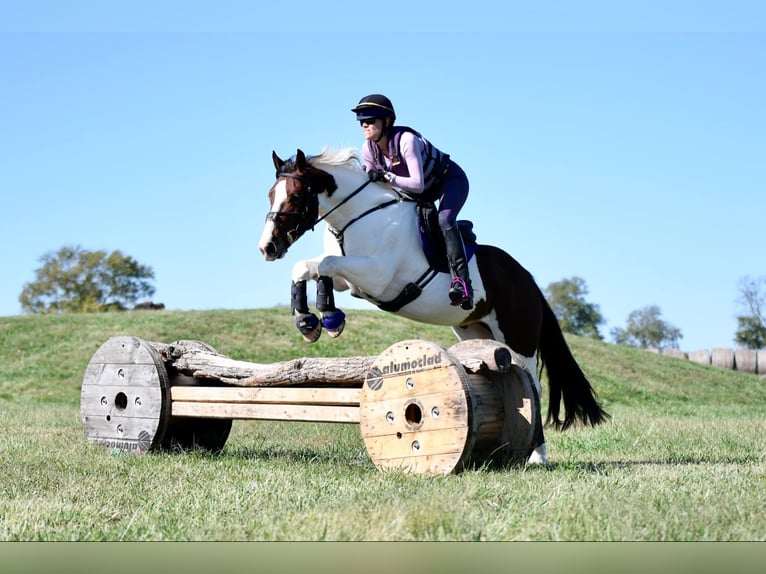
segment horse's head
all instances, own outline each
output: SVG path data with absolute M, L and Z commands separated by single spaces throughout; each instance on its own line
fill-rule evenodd
M 267 261 L 271 261 L 282 258 L 292 244 L 296 241 L 308 230 L 313 228 L 318 218 L 318 194 L 323 192 L 330 194 L 337 188 L 332 175 L 309 165 L 304 153 L 299 149 L 294 157 L 286 161 L 280 159 L 274 151 L 272 157 L 276 171 L 276 180 L 269 192 L 270 211 L 266 214 L 266 223 L 259 244 L 259 249 Z

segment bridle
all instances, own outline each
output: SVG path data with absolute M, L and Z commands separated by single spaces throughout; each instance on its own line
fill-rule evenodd
M 371 183 L 369 179 L 357 188 L 326 213 L 322 216 L 318 216 L 318 193 L 312 190 L 311 180 L 309 171 L 304 175 L 277 171 L 277 179 L 283 177 L 295 179 L 304 185 L 304 189 L 297 193 L 308 193 L 310 198 L 306 201 L 302 211 L 271 211 L 266 214 L 266 221 L 276 222 L 276 218 L 282 216 L 298 218 L 296 226 L 285 234 L 290 245 L 309 229 L 313 230 L 316 225 L 321 222 L 360 193 L 365 187 Z M 348 227 L 371 213 L 402 201 L 412 200 L 394 189 L 398 197 L 382 203 L 367 210 L 351 220 L 341 230 L 330 229 L 337 239 L 343 252 L 343 234 Z
M 309 177 L 292 173 L 281 173 L 277 172 L 277 180 L 281 177 L 290 178 L 298 181 L 302 183 L 305 188 L 298 193 L 302 194 L 304 191 L 309 194 L 308 199 L 305 203 L 302 211 L 269 211 L 266 215 L 266 222 L 272 222 L 278 227 L 277 217 L 281 217 L 298 218 L 295 227 L 286 231 L 285 234 L 289 245 L 293 243 L 309 229 L 313 230 L 314 226 L 322 219 L 316 219 L 318 212 L 318 197 L 316 193 L 312 193 Z M 315 219 L 309 226 L 306 222 L 312 220 L 310 219 Z

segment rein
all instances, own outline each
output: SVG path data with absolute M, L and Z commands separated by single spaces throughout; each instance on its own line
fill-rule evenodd
M 370 184 L 372 180 L 367 180 L 321 217 L 317 217 L 310 225 L 305 224 L 304 220 L 309 211 L 309 202 L 302 212 L 271 211 L 266 214 L 266 221 L 272 221 L 278 216 L 300 217 L 297 227 L 286 233 L 293 241 L 293 234 L 299 234 L 309 229 L 313 230 L 316 225 L 324 220 L 336 210 L 351 200 Z M 341 229 L 337 230 L 330 226 L 330 230 L 336 238 L 341 249 L 341 253 L 345 255 L 343 244 L 343 234 L 350 226 L 370 214 L 402 201 L 416 201 L 393 189 L 399 198 L 390 200 L 369 209 L 351 220 Z M 314 204 L 318 201 L 317 194 L 311 191 L 311 184 L 308 177 L 291 173 L 278 173 L 276 177 L 288 177 L 304 183 L 306 190 L 314 199 Z
M 358 216 L 350 220 L 343 228 L 339 230 L 329 227 L 331 232 L 335 237 L 341 249 L 341 253 L 345 256 L 344 243 L 344 233 L 350 226 L 370 214 L 402 201 L 408 200 L 402 196 L 397 199 L 393 199 L 378 205 L 367 210 Z M 329 212 L 324 216 L 326 217 L 331 212 Z M 340 206 L 340 203 L 336 208 Z

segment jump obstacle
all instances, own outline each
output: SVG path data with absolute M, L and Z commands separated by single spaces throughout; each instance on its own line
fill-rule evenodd
M 358 424 L 370 459 L 379 470 L 400 469 L 415 473 L 450 474 L 479 464 L 524 462 L 530 454 L 540 411 L 537 394 L 531 375 L 509 347 L 489 339 L 464 340 L 447 349 L 433 342 L 418 339 L 396 342 L 377 356 L 344 358 L 302 358 L 280 363 L 260 364 L 235 360 L 220 354 L 204 342 L 181 340 L 166 345 L 130 336 L 111 337 L 93 355 L 84 374 L 81 395 L 81 417 L 87 441 L 110 450 L 141 453 L 177 447 L 222 451 L 235 419 Z

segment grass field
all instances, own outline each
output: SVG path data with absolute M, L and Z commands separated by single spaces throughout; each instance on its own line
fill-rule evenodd
M 79 416 L 80 384 L 91 355 L 112 335 L 133 335 L 152 341 L 201 339 L 232 358 L 267 363 L 303 356 L 375 355 L 396 341 L 422 337 L 449 346 L 455 342 L 449 329 L 422 325 L 375 311 L 350 311 L 346 332 L 338 339 L 323 338 L 313 346 L 301 340 L 285 307 L 242 311 L 173 311 L 0 318 L 0 540 L 5 541 L 242 541 L 510 541 L 747 541 L 766 540 L 766 386 L 762 378 L 577 337 L 567 337 L 574 353 L 613 419 L 600 427 L 547 432 L 550 466 L 471 470 L 458 475 L 432 477 L 378 472 L 367 456 L 358 426 L 237 420 L 222 455 L 180 452 L 132 456 L 112 453 L 86 444 Z

